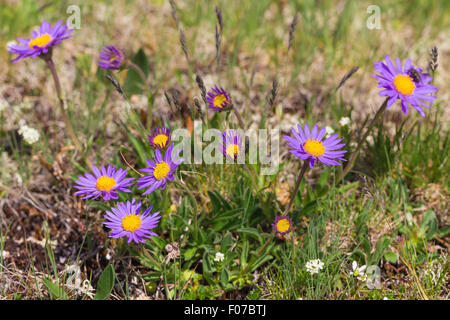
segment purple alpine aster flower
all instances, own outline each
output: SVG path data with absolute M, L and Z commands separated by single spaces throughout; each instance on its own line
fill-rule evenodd
M 281 234 L 285 234 L 292 230 L 292 228 L 293 224 L 291 219 L 287 216 L 276 216 L 274 223 L 272 225 L 275 231 L 281 233 Z
M 149 142 L 153 147 L 155 149 L 163 149 L 167 147 L 170 143 L 170 129 L 166 127 L 158 127 L 160 128 L 156 128 L 152 131 L 151 135 L 148 136 Z
M 79 176 L 75 186 L 79 191 L 75 192 L 75 195 L 85 195 L 84 199 L 90 198 L 95 199 L 102 195 L 105 201 L 112 199 L 118 199 L 117 191 L 130 192 L 132 191 L 126 187 L 132 186 L 134 178 L 125 178 L 127 174 L 127 170 L 120 168 L 116 170 L 114 166 L 110 165 L 105 169 L 104 165 L 99 170 L 96 166 L 92 166 L 92 168 L 94 175 L 87 173 L 83 176 Z
M 309 159 L 309 165 L 312 169 L 317 160 L 318 160 L 326 165 L 338 165 L 342 164 L 335 160 L 347 161 L 343 157 L 347 150 L 337 150 L 341 148 L 346 144 L 340 143 L 341 139 L 337 139 L 338 135 L 334 134 L 324 140 L 323 139 L 326 133 L 326 128 L 323 128 L 319 131 L 317 123 L 313 128 L 311 132 L 307 123 L 305 125 L 303 130 L 299 124 L 297 125 L 298 133 L 293 126 L 291 130 L 294 138 L 285 135 L 283 136 L 288 142 L 288 146 L 294 149 L 289 151 L 291 153 L 295 156 L 303 160 Z
M 222 111 L 228 108 L 231 104 L 231 98 L 229 94 L 222 88 L 219 89 L 216 85 L 212 90 L 208 92 L 207 96 L 207 100 L 209 105 L 209 108 L 214 110 L 217 111 Z
M 104 69 L 118 69 L 121 67 L 123 60 L 124 57 L 121 51 L 111 45 L 107 45 L 109 46 L 104 47 L 100 53 L 100 55 L 99 66 Z
M 173 174 L 180 163 L 184 161 L 183 157 L 175 161 L 173 160 L 178 157 L 179 153 L 184 149 L 180 149 L 176 154 L 172 155 L 173 149 L 173 142 L 167 150 L 163 158 L 160 151 L 156 148 L 155 155 L 155 161 L 147 160 L 148 167 L 140 170 L 148 174 L 138 179 L 137 183 L 139 187 L 138 189 L 149 188 L 142 194 L 145 195 L 151 193 L 160 187 L 163 190 L 166 186 L 167 180 L 172 181 L 174 178 Z
M 223 152 L 224 156 L 228 158 L 233 160 L 238 158 L 241 153 L 243 149 L 243 141 L 241 136 L 238 132 L 237 130 L 224 130 L 222 134 L 222 138 L 223 144 L 221 144 L 222 154 Z
M 13 44 L 8 46 L 8 51 L 15 54 L 19 55 L 10 62 L 15 64 L 18 60 L 30 57 L 35 58 L 41 54 L 45 54 L 54 46 L 60 43 L 64 40 L 72 36 L 73 29 L 69 29 L 60 19 L 52 28 L 50 22 L 44 21 L 38 31 L 32 31 L 32 38 L 17 38 L 17 41 L 21 44 Z
M 117 203 L 117 208 L 112 207 L 110 211 L 106 211 L 105 218 L 108 221 L 103 224 L 112 230 L 109 237 L 113 238 L 128 237 L 128 244 L 132 241 L 139 243 L 144 243 L 146 238 L 150 239 L 152 236 L 156 236 L 158 235 L 150 230 L 156 227 L 160 219 L 159 212 L 156 212 L 150 215 L 152 209 L 152 205 L 146 209 L 141 213 L 141 201 L 136 202 L 133 197 L 132 201 L 122 202 Z
M 415 68 L 408 57 L 403 68 L 399 58 L 396 59 L 396 65 L 394 66 L 389 56 L 385 55 L 385 64 L 381 61 L 374 63 L 375 67 L 375 71 L 380 74 L 373 74 L 374 77 L 378 79 L 378 87 L 385 89 L 379 92 L 379 96 L 385 96 L 389 97 L 387 104 L 388 109 L 399 98 L 401 102 L 402 111 L 407 114 L 408 104 L 416 109 L 423 118 L 426 114 L 421 107 L 432 108 L 428 103 L 432 104 L 436 97 L 429 94 L 437 91 L 437 87 L 427 84 L 433 79 L 430 75 L 423 73 L 421 68 Z

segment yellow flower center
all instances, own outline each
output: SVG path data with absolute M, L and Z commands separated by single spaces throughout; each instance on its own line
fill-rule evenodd
M 154 177 L 158 180 L 160 180 L 166 177 L 167 177 L 168 174 L 170 170 L 170 167 L 166 162 L 162 161 L 161 163 L 157 164 L 154 170 Z
M 32 49 L 35 47 L 33 46 L 43 47 L 47 45 L 52 39 L 50 35 L 49 34 L 45 34 L 40 36 L 35 39 L 31 40 L 28 45 Z
M 279 232 L 283 232 L 283 233 L 288 231 L 290 227 L 290 223 L 288 219 L 282 219 L 278 221 L 276 225 Z
M 397 75 L 394 79 L 393 83 L 395 87 L 398 92 L 404 95 L 408 95 L 408 96 L 412 94 L 415 88 L 415 84 L 413 80 L 410 76 L 406 75 Z
M 325 153 L 325 149 L 322 143 L 322 142 L 311 140 L 307 140 L 307 141 L 304 146 L 304 150 L 310 155 L 317 157 L 321 156 Z
M 122 226 L 125 231 L 134 232 L 140 227 L 142 222 L 140 216 L 138 215 L 136 215 L 132 214 L 134 215 L 129 215 L 123 218 L 122 221 Z
M 235 144 L 231 144 L 227 146 L 226 150 L 226 154 L 233 158 L 237 157 L 239 154 L 239 146 Z
M 223 108 L 222 104 L 223 102 L 227 102 L 227 99 L 225 95 L 224 94 L 220 94 L 216 96 L 213 101 L 214 106 L 219 108 Z
M 165 147 L 169 137 L 164 134 L 160 134 L 153 138 L 153 143 L 157 145 L 161 148 L 163 148 Z
M 96 186 L 98 190 L 103 191 L 110 192 L 112 188 L 114 188 L 116 184 L 116 182 L 112 177 L 102 176 L 101 177 L 97 179 Z

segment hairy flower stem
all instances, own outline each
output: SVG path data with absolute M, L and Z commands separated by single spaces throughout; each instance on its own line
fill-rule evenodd
M 359 141 L 356 149 L 353 153 L 348 162 L 346 167 L 344 169 L 339 177 L 338 176 L 337 183 L 347 175 L 354 165 L 355 161 L 362 146 L 379 117 L 383 114 L 387 106 L 388 98 L 386 98 L 382 105 L 380 107 L 372 120 L 366 130 L 366 131 Z
M 291 231 L 291 236 L 292 254 L 292 262 L 294 270 L 294 275 L 296 275 L 296 263 L 295 259 L 296 259 L 295 240 L 295 235 L 293 226 L 291 226 L 292 230 Z
M 197 218 L 198 212 L 198 208 L 197 203 L 195 197 L 190 189 L 177 178 L 176 177 L 175 181 L 177 185 L 178 185 L 188 194 L 192 201 L 194 205 L 193 221 L 194 229 L 194 240 L 197 241 L 198 239 L 198 227 L 199 229 L 198 222 L 198 216 Z
M 256 182 L 258 179 L 258 175 L 254 167 L 250 167 L 253 169 L 251 170 L 250 170 L 246 163 L 245 165 L 247 170 L 253 181 L 253 184 L 256 186 L 257 190 L 256 190 L 257 192 L 259 188 Z M 239 124 L 243 131 L 245 127 L 245 124 L 241 116 L 234 106 L 232 108 L 235 115 L 239 123 Z M 251 171 L 251 173 L 249 172 Z
M 145 73 L 141 67 L 134 63 L 130 60 L 127 60 L 127 65 L 131 68 L 132 68 L 138 73 L 142 80 L 145 84 L 145 89 L 147 93 L 147 98 L 149 99 L 152 95 L 151 89 L 151 85 Z M 147 117 L 147 125 L 150 129 L 151 125 L 153 112 L 153 105 L 152 105 L 149 100 L 148 104 Z
M 270 235 L 268 237 L 266 241 L 263 245 L 263 246 L 259 248 L 255 255 L 257 257 L 261 256 L 261 255 L 268 246 L 272 241 L 275 234 L 275 231 L 272 231 Z M 251 264 L 247 264 L 242 271 L 241 274 L 246 274 L 251 266 Z
M 286 214 L 290 211 L 293 204 L 301 182 L 303 178 L 305 173 L 308 166 L 308 160 L 304 160 L 304 163 L 301 169 L 297 178 L 297 181 L 293 192 L 292 192 L 290 201 L 283 214 L 284 215 L 288 215 Z
M 161 264 L 161 262 L 159 262 L 153 257 L 150 254 L 143 244 L 139 245 L 137 245 L 133 243 L 131 243 L 131 247 L 139 253 L 140 253 L 146 257 L 149 260 L 156 266 L 160 266 Z
M 134 69 L 139 75 L 145 83 L 147 92 L 150 94 L 151 90 L 150 89 L 150 84 L 147 78 L 147 77 L 141 67 L 140 67 L 134 63 L 130 60 L 127 61 L 128 66 Z
M 238 120 L 240 126 L 244 131 L 245 126 L 244 122 L 241 116 L 234 106 L 233 107 L 233 111 L 235 115 Z
M 252 173 L 252 172 L 249 168 L 249 167 L 246 162 L 244 165 L 246 169 L 248 174 L 250 177 L 255 188 L 255 191 L 259 199 L 262 206 L 264 205 L 264 200 L 260 192 L 259 191 L 259 187 L 257 183 L 257 179 L 255 179 L 255 177 Z M 254 169 L 253 172 L 256 176 L 256 172 Z M 263 208 L 264 210 L 264 207 Z
M 50 50 L 48 54 L 42 56 L 51 72 L 54 81 L 55 87 L 59 102 L 61 113 L 68 132 L 72 140 L 80 154 L 84 156 L 84 160 L 89 167 L 93 167 L 90 161 L 86 156 L 80 143 L 76 136 L 72 126 L 64 108 L 64 101 L 62 97 L 62 92 L 59 77 L 58 77 L 54 63 L 52 58 Z

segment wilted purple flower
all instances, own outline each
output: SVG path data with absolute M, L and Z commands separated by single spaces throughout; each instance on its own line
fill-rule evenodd
M 221 111 L 225 109 L 231 105 L 231 98 L 229 94 L 222 88 L 219 89 L 216 85 L 212 90 L 208 92 L 207 96 L 207 100 L 209 104 L 209 108 L 214 110 L 217 111 Z
M 347 152 L 347 150 L 337 150 L 341 148 L 346 144 L 340 143 L 341 139 L 337 139 L 338 135 L 334 134 L 322 141 L 326 132 L 326 128 L 323 128 L 319 131 L 317 123 L 313 128 L 311 133 L 307 123 L 305 125 L 303 130 L 299 124 L 297 125 L 298 133 L 293 126 L 291 129 L 294 138 L 284 135 L 283 137 L 288 141 L 288 145 L 295 150 L 288 151 L 295 156 L 303 160 L 309 159 L 309 165 L 312 169 L 317 160 L 318 160 L 327 165 L 340 165 L 340 163 L 334 159 L 345 161 L 347 161 L 341 157 Z
M 100 170 L 95 166 L 92 166 L 92 168 L 94 175 L 87 173 L 83 176 L 79 176 L 75 188 L 79 189 L 79 191 L 75 192 L 75 195 L 87 195 L 82 199 L 90 198 L 95 199 L 102 195 L 105 201 L 112 199 L 118 199 L 117 191 L 130 192 L 132 191 L 126 187 L 133 185 L 132 181 L 135 178 L 126 178 L 127 171 L 120 168 L 116 170 L 114 166 L 109 165 L 106 170 L 103 165 Z
M 287 216 L 276 216 L 274 223 L 272 225 L 275 231 L 276 231 L 282 234 L 285 234 L 292 230 L 293 224 L 291 219 Z
M 107 45 L 109 46 L 104 47 L 100 53 L 100 55 L 99 66 L 104 69 L 118 69 L 121 67 L 123 60 L 123 56 L 122 52 L 113 46 L 111 45 Z
M 41 54 L 46 54 L 51 48 L 53 46 L 72 36 L 73 29 L 69 29 L 65 24 L 63 25 L 61 19 L 52 28 L 50 23 L 46 21 L 43 22 L 38 32 L 32 31 L 32 39 L 17 38 L 17 41 L 21 44 L 12 44 L 8 46 L 8 51 L 15 54 L 18 54 L 18 56 L 10 62 L 15 64 L 18 60 L 30 57 L 35 58 Z
M 379 80 L 378 87 L 385 89 L 379 92 L 379 96 L 389 96 L 387 104 L 388 109 L 397 99 L 400 99 L 403 113 L 407 114 L 408 104 L 416 109 L 420 115 L 425 116 L 425 113 L 421 107 L 432 108 L 426 102 L 432 104 L 436 97 L 429 95 L 439 88 L 428 84 L 433 78 L 426 73 L 422 73 L 422 69 L 412 66 L 410 58 L 407 59 L 403 68 L 399 58 L 396 59 L 396 65 L 394 66 L 389 56 L 385 55 L 385 64 L 381 61 L 374 63 L 375 69 L 379 74 L 372 75 Z
M 140 185 L 138 189 L 149 188 L 142 194 L 145 195 L 151 193 L 159 188 L 165 189 L 167 180 L 172 181 L 174 178 L 173 174 L 180 163 L 185 160 L 182 158 L 175 161 L 174 160 L 183 149 L 181 149 L 172 157 L 173 146 L 173 142 L 167 150 L 165 154 L 163 159 L 160 151 L 156 148 L 155 155 L 155 162 L 147 160 L 148 167 L 140 170 L 148 174 L 142 177 L 137 180 L 137 184 Z
M 110 211 L 106 211 L 105 218 L 108 221 L 103 224 L 108 228 L 113 229 L 110 234 L 111 239 L 112 238 L 128 237 L 128 244 L 132 241 L 139 243 L 144 243 L 146 238 L 150 239 L 153 236 L 157 236 L 157 234 L 149 230 L 156 227 L 160 219 L 159 212 L 156 212 L 150 215 L 152 209 L 152 205 L 146 209 L 141 213 L 141 201 L 136 202 L 133 197 L 132 201 L 122 202 L 117 203 L 117 208 L 112 207 Z
M 170 129 L 166 127 L 158 127 L 160 128 L 156 128 L 152 131 L 151 135 L 148 136 L 149 142 L 155 149 L 163 149 L 169 145 L 170 143 Z
M 223 152 L 224 156 L 228 158 L 233 160 L 239 157 L 243 149 L 243 141 L 241 136 L 238 132 L 237 130 L 224 130 L 222 134 L 222 138 L 223 144 L 221 144 L 222 154 Z

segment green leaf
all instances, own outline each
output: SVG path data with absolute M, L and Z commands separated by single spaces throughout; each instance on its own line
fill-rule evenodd
M 268 261 L 272 259 L 274 257 L 270 255 L 262 255 L 254 262 L 253 262 L 251 267 L 249 271 L 251 273 L 253 272 L 263 264 Z
M 382 236 L 378 241 L 376 245 L 375 251 L 373 255 L 371 256 L 370 263 L 373 264 L 378 264 L 379 261 L 383 255 L 385 251 L 388 247 L 391 241 L 388 236 Z
M 224 211 L 232 209 L 231 208 L 231 207 L 227 200 L 218 192 L 216 191 L 208 191 L 208 194 L 210 198 L 213 208 L 213 212 L 215 213 Z
M 399 258 L 397 254 L 394 252 L 387 252 L 384 254 L 384 258 L 389 262 L 393 264 L 395 264 L 397 263 Z
M 54 283 L 49 279 L 42 279 L 43 282 L 49 292 L 51 296 L 51 298 L 54 298 L 66 300 L 68 299 L 67 295 L 63 288 L 62 288 L 58 285 Z
M 146 84 L 140 73 L 133 68 L 129 67 L 124 85 L 124 90 L 127 95 L 138 94 L 142 94 L 146 89 Z M 148 77 L 148 73 L 150 66 L 148 59 L 143 49 L 141 47 L 131 60 L 132 62 L 142 70 L 146 77 Z
M 210 262 L 208 253 L 205 251 L 203 255 L 203 269 L 205 273 L 211 273 L 212 271 L 212 267 Z
M 450 226 L 446 226 L 440 229 L 439 230 L 436 235 L 438 237 L 445 237 L 450 234 Z
M 195 254 L 197 250 L 198 249 L 194 247 L 192 248 L 191 248 L 185 251 L 184 254 L 185 260 L 189 260 L 192 259 Z
M 97 291 L 94 300 L 104 300 L 108 298 L 111 293 L 114 286 L 115 280 L 115 272 L 113 267 L 110 263 L 104 270 L 100 276 L 97 286 Z
M 227 232 L 223 239 L 221 243 L 222 252 L 228 252 L 228 250 L 232 247 L 233 243 L 233 241 L 232 236 L 230 232 Z
M 224 268 L 221 273 L 220 277 L 220 281 L 221 281 L 223 287 L 226 287 L 229 281 L 229 276 L 228 272 L 226 268 Z
M 438 225 L 436 216 L 434 212 L 430 210 L 429 210 L 425 212 L 422 222 L 419 228 L 418 234 L 421 239 L 422 239 L 425 235 L 428 240 L 432 238 L 437 233 L 438 229 Z
M 165 240 L 159 237 L 152 237 L 151 241 L 155 243 L 160 249 L 164 249 L 166 245 L 167 244 Z
M 260 232 L 255 228 L 239 228 L 241 229 L 237 229 L 237 232 L 250 235 L 252 237 L 259 241 L 261 240 Z
M 145 146 L 141 141 L 136 139 L 130 132 L 128 135 L 128 137 L 129 139 L 133 145 L 139 157 L 140 162 L 141 164 L 145 164 L 147 159 L 147 156 L 145 150 Z

